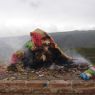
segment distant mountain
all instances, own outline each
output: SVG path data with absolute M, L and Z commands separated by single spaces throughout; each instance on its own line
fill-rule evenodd
M 75 31 L 67 32 L 53 33 L 50 34 L 61 47 L 72 48 L 86 47 L 90 48 L 88 47 L 95 47 L 95 30 L 91 30 L 87 31 Z
M 75 48 L 79 47 L 77 48 L 82 47 L 95 47 L 95 30 L 90 30 L 88 31 L 76 31 L 66 32 L 62 32 L 50 33 L 50 35 L 54 38 L 55 42 L 57 42 L 60 47 L 63 48 Z M 0 61 L 1 59 L 3 60 L 7 60 L 9 59 L 11 54 L 15 51 L 22 48 L 26 42 L 30 39 L 30 36 L 26 36 L 28 35 L 25 36 L 11 37 L 0 38 Z
M 5 63 L 6 59 L 7 61 L 9 57 L 8 58 L 9 55 L 9 53 L 10 55 L 13 50 L 10 46 L 11 45 L 6 44 L 5 41 L 1 41 L 0 39 L 0 63 L 3 63 L 1 62 Z
M 0 63 L 5 61 L 5 63 L 7 59 L 8 61 L 10 57 L 13 52 L 22 48 L 25 42 L 27 42 L 30 38 L 27 36 L 21 36 L 19 37 L 8 37 L 0 38 L 0 60 L 1 62 Z

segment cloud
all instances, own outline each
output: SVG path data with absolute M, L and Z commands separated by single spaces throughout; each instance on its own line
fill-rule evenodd
M 19 0 L 23 3 L 26 3 L 33 8 L 37 8 L 35 9 L 39 8 L 40 4 L 41 6 L 41 0 Z
M 35 8 L 39 8 L 40 6 L 40 1 L 31 1 L 30 4 L 31 7 Z
M 57 31 L 62 31 L 78 29 L 82 29 L 87 28 L 87 29 L 92 26 L 95 26 L 95 10 L 94 12 L 95 6 L 95 0 L 0 0 L 0 30 L 2 27 L 2 30 L 5 28 L 1 26 L 3 25 L 7 26 L 6 30 L 4 31 L 10 31 L 10 28 L 14 29 L 13 30 L 11 34 L 13 34 L 15 30 L 16 31 L 15 34 L 17 33 L 20 34 L 18 31 L 23 31 L 23 33 L 27 31 L 32 31 L 31 29 L 37 28 L 38 27 L 46 30 L 47 31 L 52 31 L 50 32 Z M 4 34 L 9 35 L 10 34 L 8 32 L 4 32 Z M 1 34 L 3 35 L 1 32 L 0 35 Z

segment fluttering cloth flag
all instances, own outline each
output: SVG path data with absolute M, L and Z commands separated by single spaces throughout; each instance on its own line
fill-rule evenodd
M 95 66 L 91 66 L 89 69 L 80 74 L 80 77 L 85 80 L 94 79 L 95 79 Z

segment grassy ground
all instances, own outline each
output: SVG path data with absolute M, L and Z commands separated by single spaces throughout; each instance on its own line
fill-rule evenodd
M 94 66 L 95 64 L 95 48 L 77 48 L 76 50 L 81 54 L 91 61 Z

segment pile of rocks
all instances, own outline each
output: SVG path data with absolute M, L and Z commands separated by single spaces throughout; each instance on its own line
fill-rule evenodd
M 30 33 L 31 37 L 31 39 L 27 42 L 26 43 L 24 49 L 16 51 L 17 52 L 13 53 L 11 60 L 11 64 L 8 67 L 8 71 L 10 71 L 10 70 L 15 72 L 18 71 L 23 71 L 23 69 L 31 68 L 32 69 L 40 69 L 44 67 L 44 68 L 48 68 L 49 67 L 53 64 L 64 66 L 70 66 L 68 65 L 72 63 L 72 58 L 68 56 L 64 53 L 63 52 L 54 41 L 51 36 L 50 36 L 45 32 L 39 29 L 36 29 L 36 30 Z
M 26 41 L 25 48 L 23 50 L 19 50 L 14 53 L 13 54 L 11 59 L 11 63 L 7 68 L 7 72 L 4 77 L 9 77 L 4 79 L 14 79 L 12 80 L 19 79 L 25 80 L 36 79 L 78 79 L 78 74 L 80 74 L 80 71 L 83 71 L 87 69 L 88 68 L 88 64 L 74 64 L 73 59 L 65 54 L 63 52 L 54 41 L 51 36 L 50 36 L 45 32 L 39 29 L 36 29 L 36 30 L 30 33 L 31 37 L 31 41 L 30 39 L 27 43 Z

